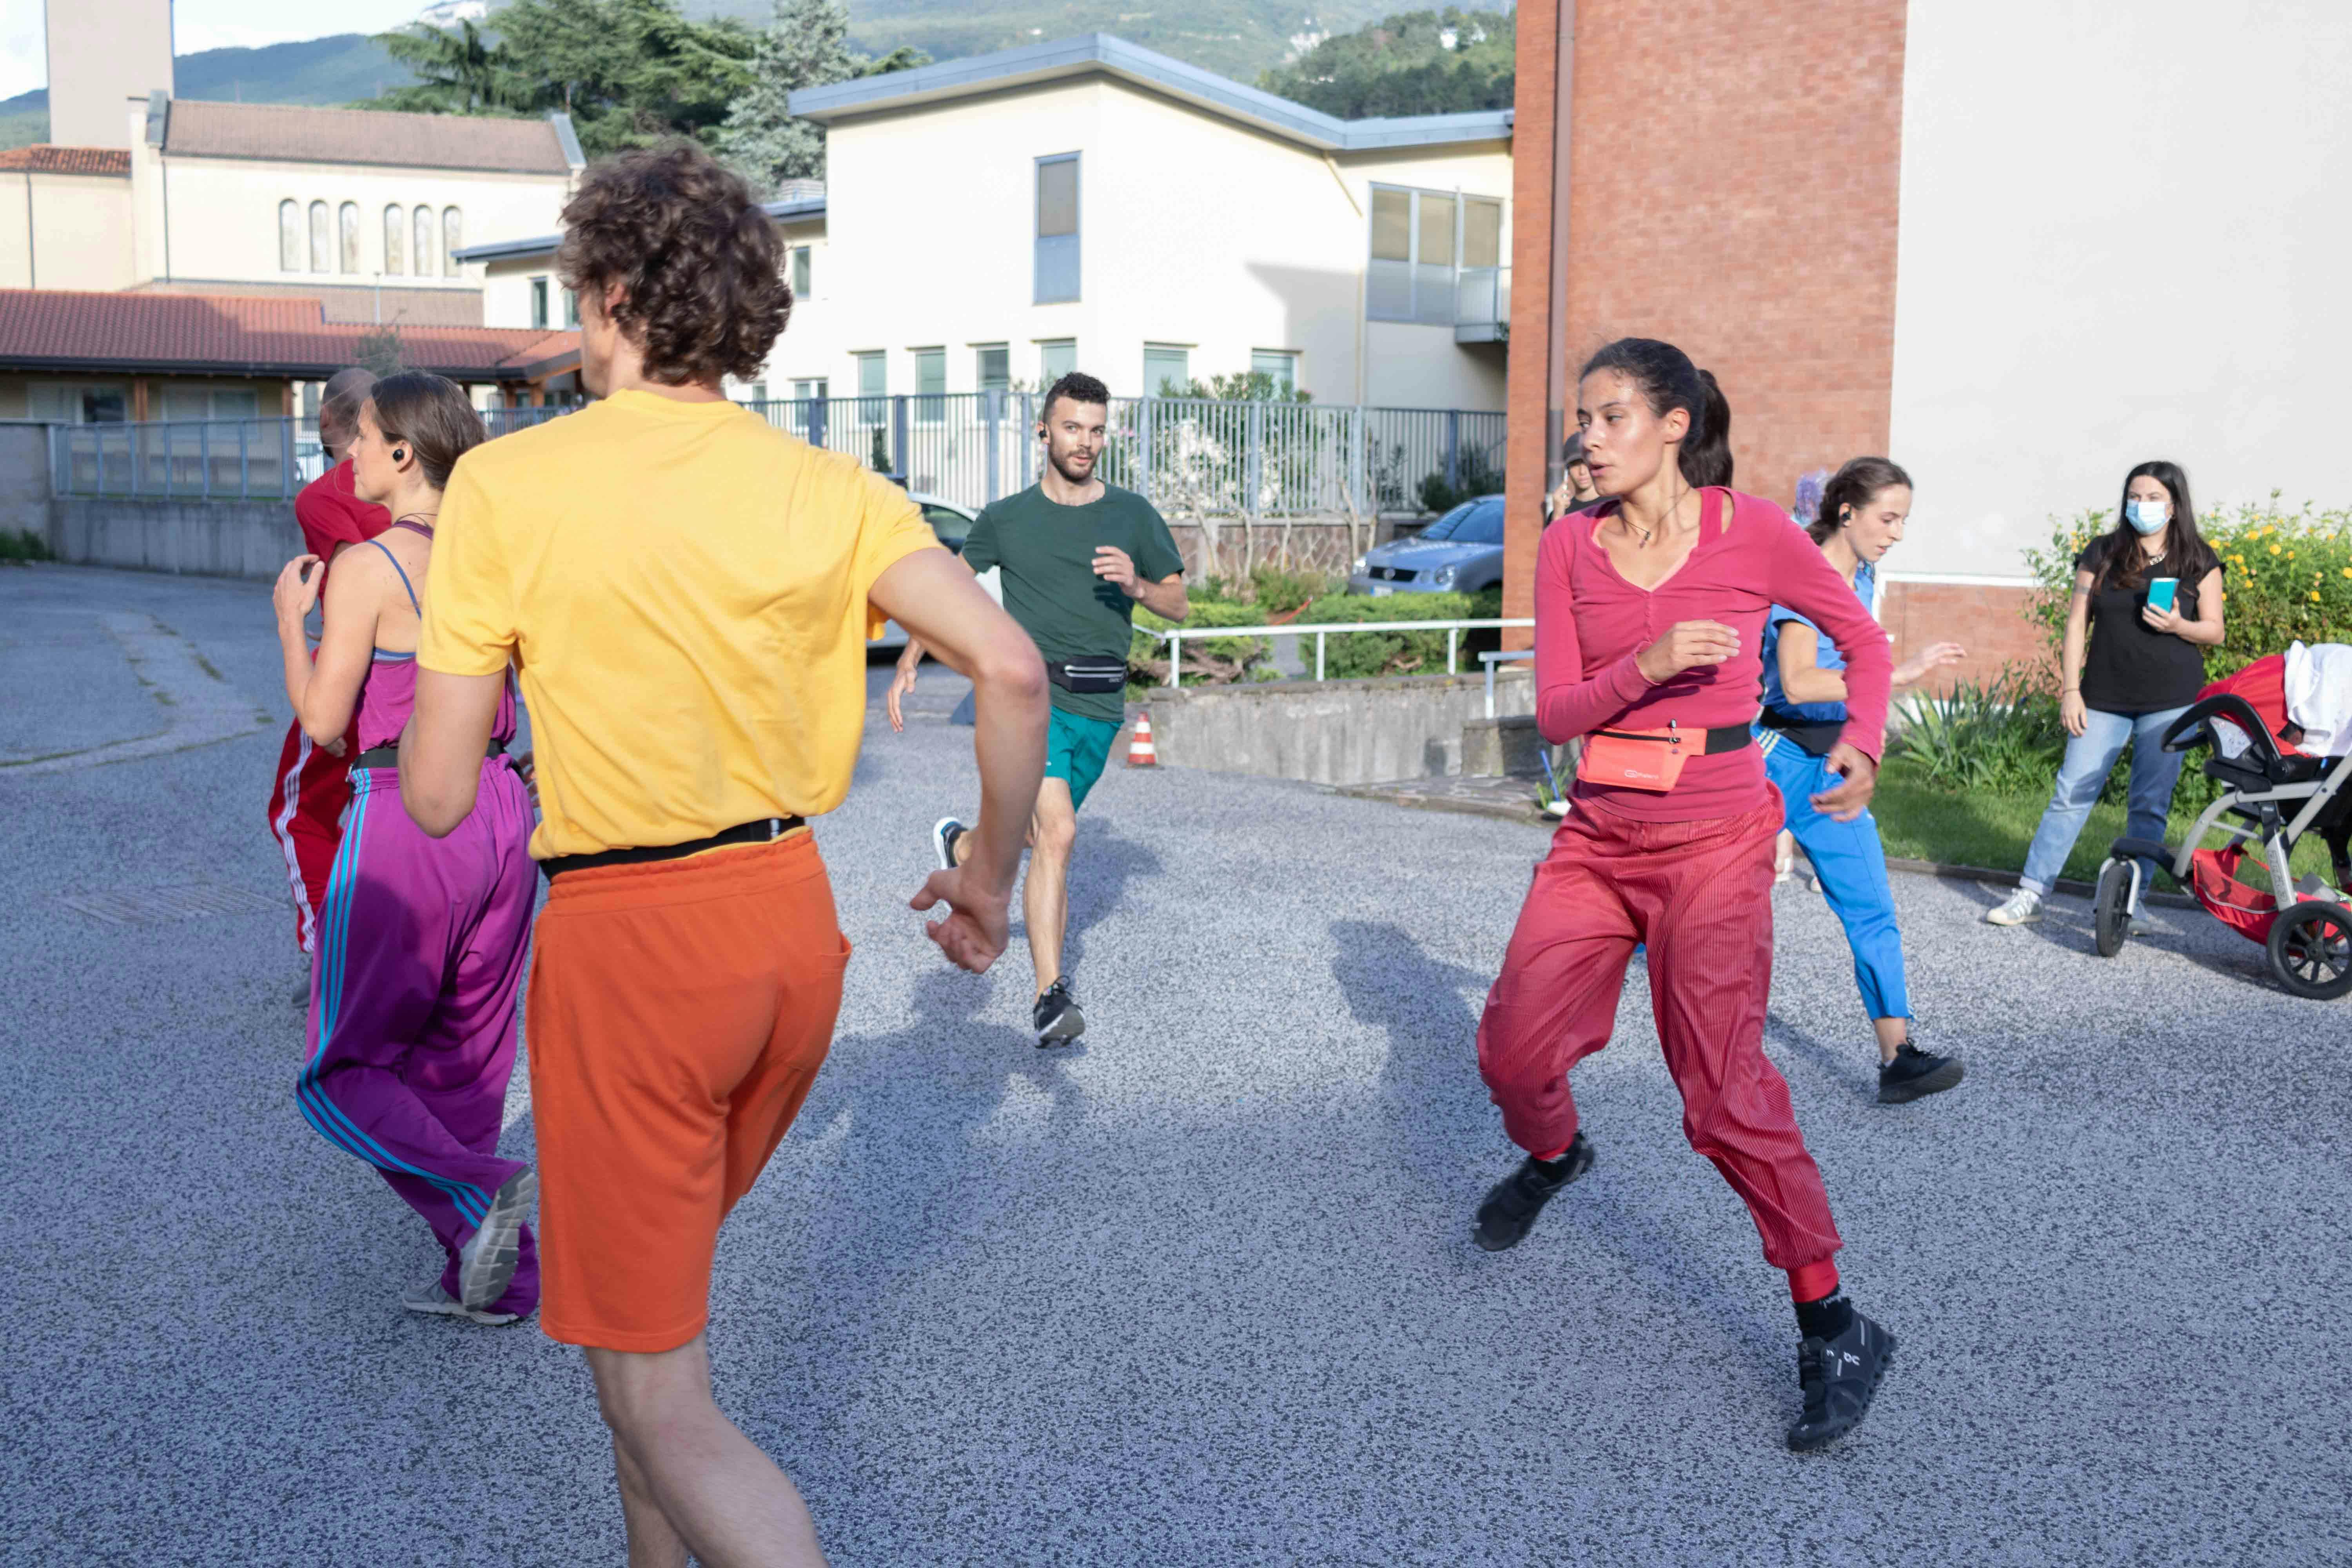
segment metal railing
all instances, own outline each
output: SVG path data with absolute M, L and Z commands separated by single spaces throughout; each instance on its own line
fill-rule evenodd
M 1172 627 L 1163 632 L 1146 629 L 1146 634 L 1169 645 L 1170 687 L 1181 688 L 1181 641 L 1193 639 L 1315 635 L 1315 680 L 1325 679 L 1327 638 L 1330 636 L 1355 633 L 1433 632 L 1442 630 L 1447 633 L 1447 675 L 1458 674 L 1459 635 L 1465 631 L 1534 626 L 1532 618 L 1473 619 L 1292 624 L 1234 627 Z M 1486 664 L 1489 717 L 1492 713 L 1493 665 Z
M 1507 416 L 1499 412 L 1169 398 L 1115 398 L 1101 474 L 1109 482 L 1138 491 L 1171 517 L 1363 517 L 1423 509 L 1440 482 L 1450 496 L 1501 488 Z M 1036 482 L 1044 455 L 1035 432 L 1041 397 L 1033 392 L 994 392 L 768 401 L 747 404 L 777 427 L 902 479 L 909 489 L 973 510 Z M 55 494 L 201 499 L 289 499 L 325 467 L 313 422 L 283 418 L 50 426 L 52 481 Z M 484 416 L 493 438 L 570 412 L 553 405 L 495 410 Z

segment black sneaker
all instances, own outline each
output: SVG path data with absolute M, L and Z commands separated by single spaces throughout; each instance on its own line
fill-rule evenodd
M 1056 979 L 1036 1001 L 1032 1014 L 1037 1046 L 1042 1048 L 1070 1043 L 1083 1034 L 1086 1026 L 1083 1015 L 1070 989 L 1067 978 Z
M 1797 1422 L 1788 1430 L 1787 1442 L 1792 1451 L 1811 1451 L 1829 1446 L 1861 1423 L 1895 1349 L 1895 1336 L 1857 1310 L 1849 1328 L 1832 1341 L 1809 1337 L 1801 1342 L 1799 1358 L 1802 1408 Z
M 1881 1064 L 1878 1100 L 1881 1104 L 1904 1103 L 1951 1089 L 1963 1080 L 1964 1068 L 1959 1058 L 1921 1051 L 1906 1040 L 1893 1059 Z
M 953 870 L 957 864 L 955 847 L 957 841 L 968 829 L 956 818 L 950 816 L 940 819 L 935 826 L 933 831 L 934 847 L 942 870 Z
M 1516 1246 L 1527 1234 L 1545 1204 L 1559 1190 L 1589 1171 L 1595 1160 L 1592 1146 L 1580 1130 L 1567 1151 L 1556 1161 L 1547 1164 L 1529 1155 L 1517 1169 L 1492 1189 L 1477 1212 L 1472 1238 L 1484 1250 L 1501 1251 Z

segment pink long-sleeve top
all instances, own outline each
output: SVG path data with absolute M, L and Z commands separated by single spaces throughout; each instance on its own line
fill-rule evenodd
M 1535 590 L 1537 717 L 1544 739 L 1555 744 L 1599 730 L 1663 730 L 1671 721 L 1687 732 L 1750 723 L 1759 710 L 1765 619 L 1771 604 L 1787 605 L 1809 617 L 1846 657 L 1847 719 L 1841 738 L 1875 759 L 1881 752 L 1893 662 L 1888 637 L 1805 531 L 1769 500 L 1711 487 L 1703 492 L 1701 536 L 1685 562 L 1652 591 L 1637 587 L 1622 575 L 1594 535 L 1617 505 L 1564 518 L 1549 526 L 1539 543 Z M 1577 782 L 1571 795 L 1637 820 L 1681 822 L 1739 815 L 1765 804 L 1768 785 L 1759 751 L 1753 747 L 1688 758 L 1674 789 L 1662 793 Z M 1637 668 L 1636 656 L 1680 621 L 1714 620 L 1738 631 L 1739 654 L 1720 665 L 1695 667 L 1653 687 Z M 1729 527 L 1722 523 L 1725 497 L 1733 503 Z

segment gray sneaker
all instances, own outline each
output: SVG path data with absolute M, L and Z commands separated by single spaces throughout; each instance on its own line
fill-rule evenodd
M 2014 926 L 2039 921 L 2042 917 L 2042 896 L 2021 886 L 2004 903 L 1987 911 L 1983 918 L 1989 923 L 2003 926 Z
M 424 1314 L 458 1317 L 474 1323 L 488 1326 L 505 1326 L 520 1321 L 520 1314 L 483 1309 L 469 1309 L 445 1291 L 437 1278 L 419 1288 L 404 1293 L 400 1304 L 408 1310 Z
M 459 1303 L 469 1310 L 485 1310 L 506 1292 L 520 1260 L 520 1229 L 529 1217 L 537 1194 L 535 1173 L 527 1167 L 507 1181 L 494 1195 L 485 1218 L 476 1232 L 459 1249 Z

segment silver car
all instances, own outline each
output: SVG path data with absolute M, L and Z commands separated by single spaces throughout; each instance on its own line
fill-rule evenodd
M 909 499 L 915 502 L 941 542 L 950 550 L 961 554 L 977 513 L 941 498 L 919 492 L 909 492 Z M 888 621 L 880 636 L 868 641 L 868 652 L 903 648 L 908 639 L 906 632 L 894 621 Z
M 1350 592 L 1380 595 L 1401 592 L 1440 592 L 1473 594 L 1499 584 L 1503 577 L 1505 497 L 1496 493 L 1464 502 L 1443 515 L 1416 535 L 1377 546 L 1355 563 L 1349 580 Z

